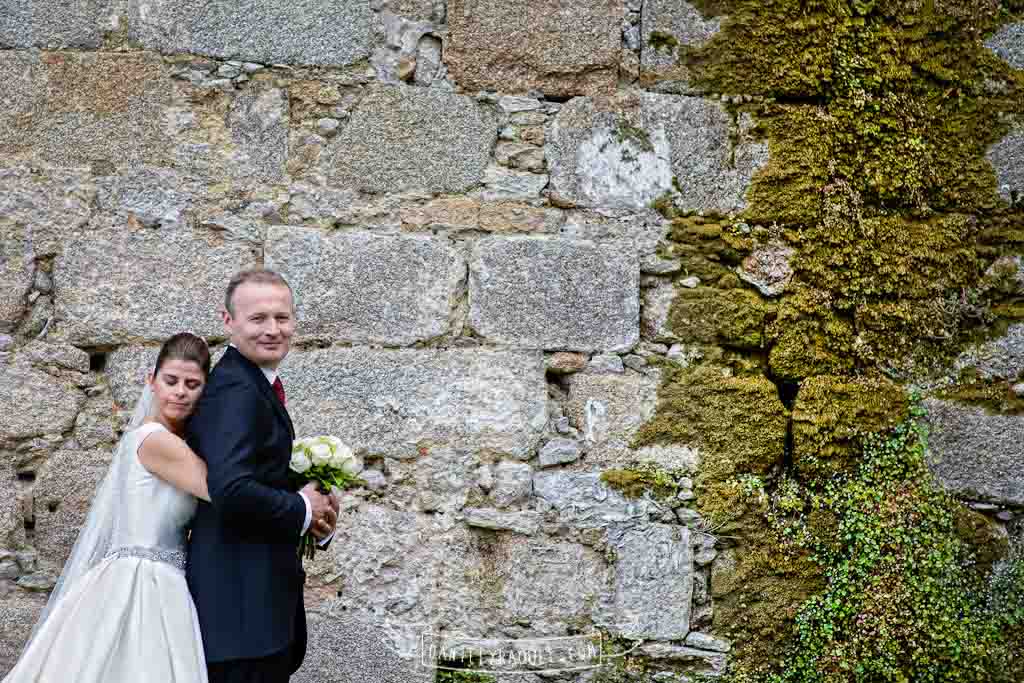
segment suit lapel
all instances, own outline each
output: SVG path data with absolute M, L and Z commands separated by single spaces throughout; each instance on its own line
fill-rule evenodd
M 246 372 L 250 379 L 271 404 L 275 412 L 287 427 L 293 442 L 295 438 L 294 427 L 286 409 L 281 403 L 269 382 L 261 369 L 245 357 L 233 347 L 229 347 L 225 352 L 225 359 L 230 355 L 237 364 Z

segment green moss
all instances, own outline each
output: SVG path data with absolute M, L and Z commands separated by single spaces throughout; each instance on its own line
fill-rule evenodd
M 678 48 L 680 44 L 678 40 L 672 34 L 661 31 L 653 31 L 648 40 L 648 44 L 654 49 L 658 51 L 664 50 L 669 53 L 674 53 Z
M 620 143 L 631 142 L 642 151 L 653 152 L 654 148 L 653 144 L 647 131 L 634 125 L 624 119 L 619 119 L 616 124 L 615 133 L 616 140 Z
M 641 498 L 645 492 L 650 492 L 655 499 L 661 500 L 674 498 L 680 490 L 679 478 L 685 476 L 685 472 L 672 472 L 662 469 L 651 463 L 642 463 L 633 467 L 628 468 L 604 470 L 599 478 L 609 486 L 629 498 Z
M 761 540 L 740 544 L 730 552 L 735 561 L 724 564 L 720 558 L 714 566 L 711 582 L 714 593 L 714 630 L 734 642 L 733 658 L 741 662 L 756 663 L 746 669 L 770 671 L 770 665 L 778 660 L 782 646 L 791 638 L 793 622 L 802 604 L 822 590 L 825 585 L 821 568 L 810 560 L 807 553 L 787 550 L 768 540 L 770 535 L 765 527 L 751 527 L 749 532 L 759 534 Z
M 827 589 L 807 601 L 799 610 L 795 642 L 771 675 L 757 678 L 774 683 L 862 680 L 931 682 L 1004 680 L 1000 656 L 1006 644 L 1000 623 L 986 603 L 978 574 L 970 569 L 975 561 L 973 549 L 961 539 L 963 507 L 934 483 L 926 465 L 923 433 L 917 422 L 903 422 L 889 432 L 866 435 L 856 470 L 834 476 L 820 485 L 803 488 L 804 506 L 789 506 L 790 513 L 773 519 L 773 527 L 793 545 L 812 549 L 827 578 Z M 812 526 L 809 521 L 813 512 L 826 513 L 835 524 Z
M 818 376 L 802 382 L 792 414 L 793 458 L 796 469 L 803 478 L 812 480 L 830 476 L 856 466 L 862 440 L 866 434 L 888 430 L 907 418 L 908 400 L 901 387 L 883 378 Z
M 699 447 L 703 459 L 694 481 L 699 512 L 723 534 L 738 529 L 738 521 L 746 512 L 740 476 L 746 474 L 763 474 L 782 461 L 787 427 L 787 416 L 774 385 L 763 377 L 726 377 L 720 369 L 704 366 L 691 369 L 665 369 L 655 417 L 641 427 L 635 440 L 635 447 L 659 443 L 682 443 Z
M 668 315 L 668 326 L 682 341 L 706 344 L 719 344 L 732 347 L 757 349 L 763 345 L 763 334 L 767 320 L 774 317 L 775 306 L 765 302 L 757 293 L 743 289 L 724 289 L 713 287 L 698 287 L 693 289 L 679 288 Z M 722 277 L 736 277 L 731 273 L 726 273 Z
M 806 102 L 801 105 L 769 105 L 759 112 L 772 152 L 769 168 L 756 179 L 751 194 L 751 215 L 762 219 L 813 224 L 816 214 L 813 195 L 829 181 L 848 181 L 872 205 L 891 208 L 928 206 L 940 210 L 960 210 L 994 206 L 994 175 L 984 159 L 985 149 L 1009 130 L 1004 112 L 1022 112 L 1019 90 L 1024 78 L 982 47 L 980 37 L 1004 20 L 994 3 L 968 0 L 951 12 L 920 4 L 916 11 L 905 3 L 863 2 L 855 0 L 738 0 L 723 4 L 728 17 L 719 33 L 700 48 L 682 46 L 680 53 L 696 84 L 712 92 L 741 93 Z
M 1016 394 L 1011 383 L 1007 381 L 977 378 L 961 382 L 952 386 L 943 388 L 934 392 L 936 398 L 950 400 L 983 408 L 988 414 L 999 414 L 1020 415 L 1024 414 L 1024 399 Z
M 841 315 L 834 306 L 832 294 L 798 283 L 791 287 L 779 306 L 777 317 L 768 327 L 766 334 L 770 344 L 769 363 L 773 375 L 781 379 L 793 380 L 820 374 L 849 374 L 856 366 L 856 337 L 851 319 Z

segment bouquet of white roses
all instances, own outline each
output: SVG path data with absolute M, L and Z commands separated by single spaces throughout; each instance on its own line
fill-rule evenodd
M 356 475 L 363 470 L 363 463 L 345 443 L 333 436 L 319 436 L 298 439 L 294 442 L 290 463 L 290 476 L 299 488 L 310 482 L 317 482 L 321 491 L 328 493 L 332 488 L 345 489 L 365 485 L 365 481 Z M 313 559 L 316 547 L 316 540 L 308 532 L 302 536 L 299 548 L 300 554 Z

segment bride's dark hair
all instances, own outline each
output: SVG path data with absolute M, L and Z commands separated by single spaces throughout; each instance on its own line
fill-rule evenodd
M 168 360 L 178 360 L 194 362 L 199 365 L 205 376 L 209 375 L 211 363 L 210 352 L 205 340 L 191 333 L 184 332 L 176 334 L 165 341 L 158 354 L 154 371 L 154 375 L 158 373 L 164 362 Z

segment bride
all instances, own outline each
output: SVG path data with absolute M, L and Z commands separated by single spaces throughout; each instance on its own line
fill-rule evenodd
M 205 463 L 186 446 L 182 438 L 186 421 L 200 397 L 210 369 L 210 355 L 205 341 L 194 335 L 183 332 L 165 341 L 126 431 L 120 441 L 69 558 L 21 657 L 2 683 L 74 681 L 78 683 L 124 683 L 142 681 L 169 683 L 207 683 L 207 674 L 197 615 L 184 575 L 186 528 L 200 499 L 209 500 Z

